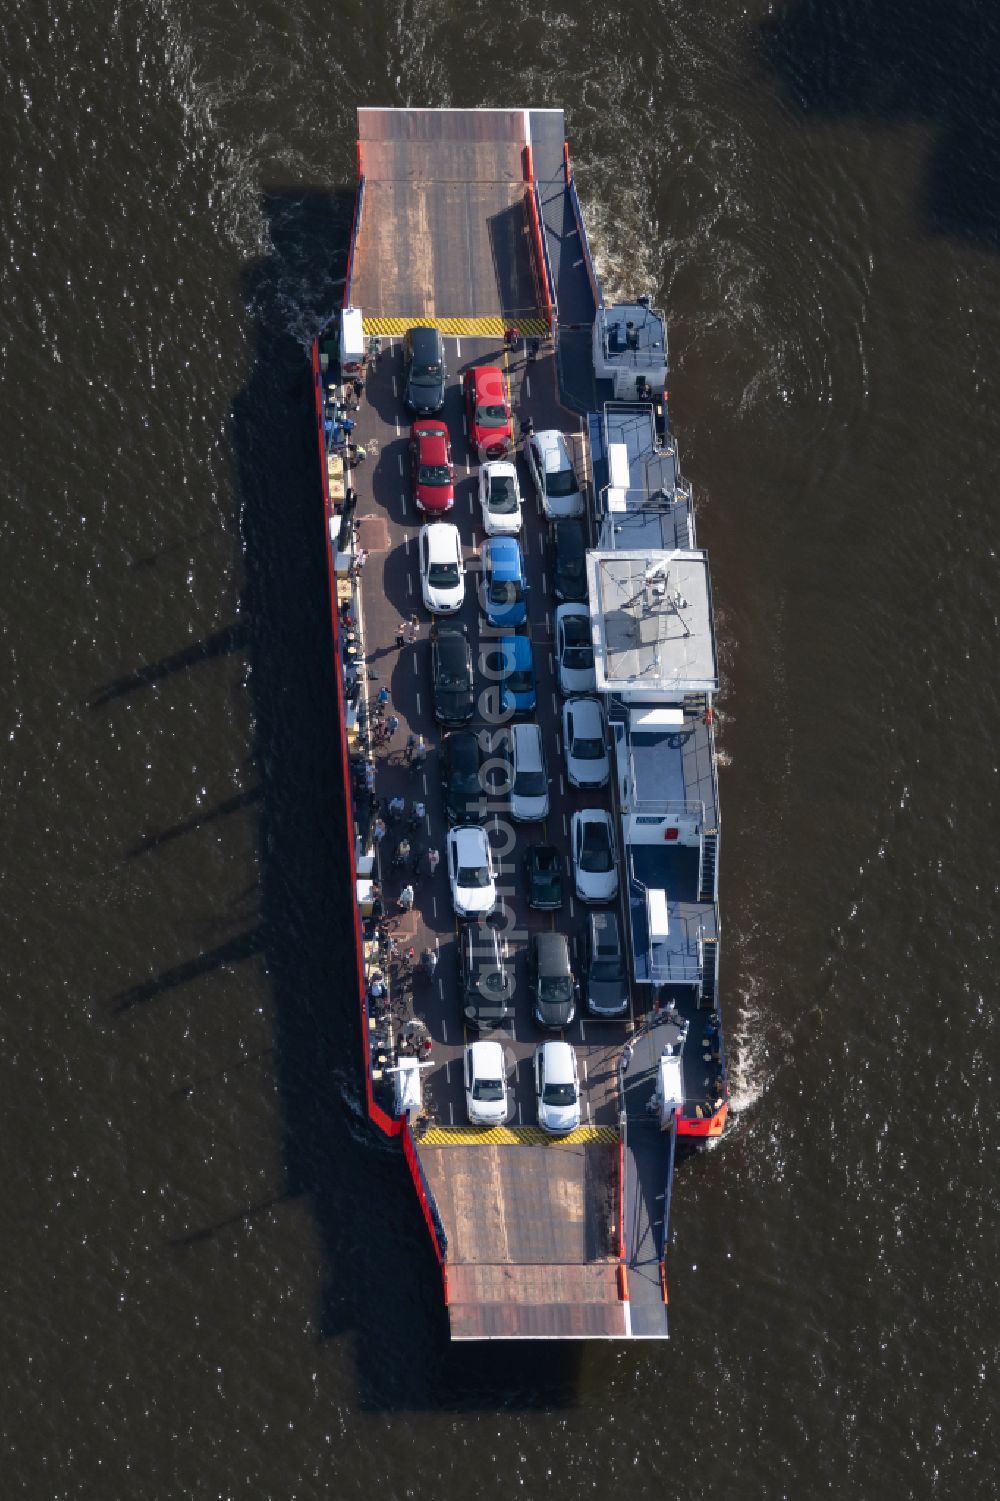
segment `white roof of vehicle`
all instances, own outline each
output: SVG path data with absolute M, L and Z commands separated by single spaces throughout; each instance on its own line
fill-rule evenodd
M 466 862 L 485 861 L 488 847 L 486 835 L 482 828 L 472 825 L 464 825 L 451 829 L 448 838 L 452 841 L 459 859 Z
M 566 708 L 572 719 L 573 735 L 587 738 L 604 733 L 600 705 L 597 699 L 589 696 L 582 695 L 568 698 Z
M 576 1077 L 574 1051 L 570 1043 L 560 1040 L 555 1040 L 542 1043 L 541 1047 L 546 1083 L 573 1083 Z M 496 1047 L 501 1047 L 497 1042 Z
M 486 1041 L 480 1040 L 469 1045 L 472 1058 L 474 1076 L 480 1079 L 505 1079 L 506 1073 L 503 1046 L 498 1041 Z
M 482 466 L 483 473 L 488 476 L 494 474 L 507 477 L 512 477 L 516 480 L 517 474 L 516 467 L 512 462 L 502 460 L 488 462 Z
M 542 456 L 545 469 L 549 472 L 570 467 L 570 461 L 567 447 L 563 434 L 554 428 L 537 432 L 534 436 L 534 441 L 538 451 Z
M 428 558 L 432 561 L 453 561 L 460 552 L 460 542 L 458 529 L 455 524 L 446 522 L 427 523 L 422 529 L 427 535 Z

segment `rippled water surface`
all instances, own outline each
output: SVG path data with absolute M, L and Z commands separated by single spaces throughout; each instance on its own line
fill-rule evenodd
M 3 597 L 0 1079 L 4 1212 L 0 1215 L 3 1495 L 37 1498 L 236 1497 L 983 1497 L 995 1495 L 997 936 L 997 391 L 1000 368 L 1000 22 L 986 0 L 796 0 L 785 8 L 678 0 L 612 7 L 266 4 L 11 0 L 0 16 L 4 137 L 0 340 Z M 396 1155 L 374 1143 L 360 1116 L 353 1001 L 342 980 L 347 942 L 323 560 L 303 350 L 341 295 L 358 104 L 561 105 L 607 291 L 651 290 L 671 319 L 673 411 L 712 560 L 722 663 L 724 1000 L 737 1055 L 735 1126 L 721 1146 L 685 1167 L 674 1193 L 669 1348 L 450 1349 L 423 1230 Z

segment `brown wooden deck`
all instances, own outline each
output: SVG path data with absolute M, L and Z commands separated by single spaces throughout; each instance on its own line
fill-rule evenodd
M 356 249 L 352 300 L 367 316 L 383 318 L 525 317 L 536 310 L 535 284 L 529 248 L 523 161 L 524 116 L 522 111 L 484 111 L 465 129 L 453 112 L 360 110 L 360 159 L 366 183 L 365 205 Z

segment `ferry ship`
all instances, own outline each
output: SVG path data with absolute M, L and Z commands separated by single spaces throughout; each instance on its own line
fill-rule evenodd
M 591 255 L 560 109 L 361 109 L 358 113 L 358 182 L 343 307 L 313 343 L 312 361 L 351 870 L 353 932 L 365 1096 L 371 1123 L 401 1144 L 438 1263 L 452 1339 L 662 1339 L 668 1336 L 667 1254 L 672 1181 L 679 1147 L 722 1135 L 729 1095 L 719 996 L 719 808 L 712 708 L 719 681 L 708 558 L 696 543 L 695 510 L 670 423 L 666 321 L 647 296 L 608 306 Z

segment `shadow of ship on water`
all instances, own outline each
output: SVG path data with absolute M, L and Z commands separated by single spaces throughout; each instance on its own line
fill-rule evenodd
M 520 1344 L 493 1346 L 486 1362 L 480 1345 L 451 1346 L 439 1272 L 401 1151 L 382 1140 L 364 1118 L 349 881 L 320 483 L 306 340 L 331 315 L 330 288 L 345 269 L 355 192 L 283 188 L 263 195 L 272 253 L 248 268 L 240 291 L 255 320 L 249 380 L 233 402 L 231 428 L 245 571 L 238 625 L 97 688 L 89 702 L 95 710 L 223 653 L 246 653 L 254 726 L 255 786 L 222 804 L 137 840 L 126 854 L 137 859 L 247 806 L 259 804 L 259 919 L 253 926 L 111 997 L 112 1017 L 167 998 L 181 986 L 257 955 L 263 959 L 271 993 L 274 1039 L 266 1052 L 280 1098 L 283 1176 L 270 1195 L 168 1239 L 178 1254 L 294 1199 L 309 1206 L 322 1269 L 314 1307 L 302 1309 L 320 1341 L 348 1337 L 353 1346 L 360 1402 L 368 1410 L 530 1409 L 573 1404 L 577 1399 L 583 1348 L 570 1345 L 529 1352 Z

